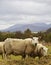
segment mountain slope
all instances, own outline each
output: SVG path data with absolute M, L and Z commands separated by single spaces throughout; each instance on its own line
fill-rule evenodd
M 22 31 L 22 32 L 29 28 L 32 32 L 35 32 L 44 31 L 51 27 L 51 24 L 48 25 L 44 23 L 36 23 L 32 24 L 17 24 L 8 28 L 2 31 L 6 31 L 4 32 L 8 31 L 12 32 L 17 31 Z
M 47 31 L 47 32 L 51 32 L 51 28 L 50 27 Z

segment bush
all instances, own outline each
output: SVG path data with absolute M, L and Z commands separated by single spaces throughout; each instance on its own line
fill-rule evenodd
M 39 37 L 39 41 L 51 42 L 51 31 L 50 33 L 44 32 L 32 33 L 31 30 L 28 29 L 24 31 L 24 33 L 20 31 L 14 32 L 0 32 L 0 41 L 3 41 L 7 38 L 17 38 L 22 39 L 35 37 Z

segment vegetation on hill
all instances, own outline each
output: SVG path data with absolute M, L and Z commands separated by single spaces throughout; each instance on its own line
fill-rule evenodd
M 3 41 L 7 38 L 17 38 L 22 39 L 36 37 L 34 36 L 39 37 L 39 41 L 51 42 L 51 32 L 44 32 L 32 33 L 30 29 L 28 29 L 23 32 L 19 31 L 15 32 L 0 32 L 0 41 Z

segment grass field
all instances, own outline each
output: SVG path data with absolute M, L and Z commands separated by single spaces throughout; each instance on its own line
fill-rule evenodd
M 1 55 L 0 58 L 0 65 L 51 65 L 51 46 L 48 46 L 47 44 L 48 50 L 48 56 L 44 57 L 40 58 L 42 59 L 37 58 L 33 59 L 35 58 L 29 57 L 24 60 L 23 60 L 21 56 L 15 56 L 11 55 L 11 59 L 7 59 L 6 61 L 6 59 L 2 59 Z
M 51 55 L 51 46 L 46 46 L 48 49 L 48 55 Z

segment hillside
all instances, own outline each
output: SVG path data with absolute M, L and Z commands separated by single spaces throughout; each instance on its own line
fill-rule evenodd
M 13 32 L 18 31 L 22 31 L 23 32 L 27 29 L 29 29 L 33 32 L 37 32 L 44 31 L 51 27 L 51 24 L 39 23 L 35 23 L 31 24 L 17 24 L 8 28 L 4 30 L 1 30 L 6 32 L 7 31 Z
M 47 32 L 51 32 L 51 28 L 50 27 L 47 31 Z

